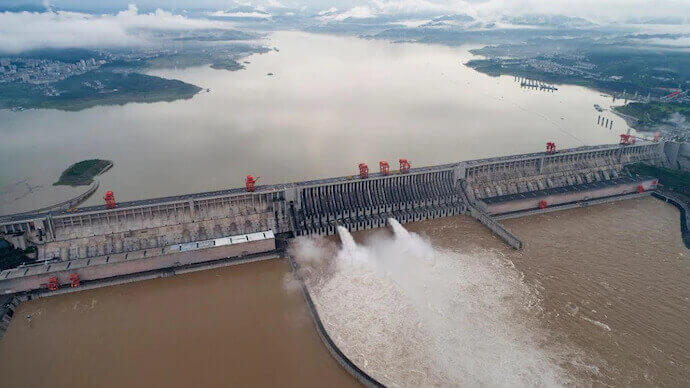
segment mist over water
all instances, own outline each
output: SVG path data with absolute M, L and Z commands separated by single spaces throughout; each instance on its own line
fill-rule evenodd
M 554 344 L 549 333 L 540 328 L 538 321 L 541 312 L 539 292 L 524 283 L 521 275 L 506 258 L 496 251 L 483 251 L 468 253 L 434 248 L 425 238 L 409 232 L 395 220 L 389 219 L 393 235 L 374 235 L 364 244 L 357 244 L 346 228 L 338 228 L 341 246 L 322 238 L 299 238 L 292 248 L 292 256 L 302 264 L 304 275 L 327 330 L 344 353 L 358 365 L 386 385 L 399 386 L 432 385 L 549 386 L 562 385 L 574 382 L 561 366 L 565 364 L 581 363 L 579 353 L 565 344 Z

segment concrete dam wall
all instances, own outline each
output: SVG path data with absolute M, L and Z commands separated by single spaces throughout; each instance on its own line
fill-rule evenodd
M 257 186 L 254 191 L 239 188 L 119 203 L 115 208 L 92 206 L 71 211 L 65 210 L 25 213 L 0 217 L 0 234 L 36 246 L 38 261 L 67 262 L 75 260 L 107 261 L 112 257 L 145 259 L 168 254 L 176 247 L 191 243 L 268 231 L 281 238 L 314 234 L 325 235 L 334 234 L 338 224 L 354 231 L 385 226 L 389 217 L 402 223 L 460 214 L 471 214 L 517 250 L 523 244 L 497 221 L 507 214 L 512 216 L 550 210 L 569 204 L 586 204 L 595 199 L 616 200 L 653 191 L 656 187 L 656 177 L 632 176 L 623 170 L 626 165 L 641 161 L 660 164 L 667 162 L 663 143 L 640 143 L 632 145 L 610 145 L 583 147 L 550 153 L 543 152 L 467 161 L 386 173 L 374 173 L 364 177 L 350 176 L 284 184 Z M 238 246 L 233 248 L 233 254 L 258 253 L 254 248 L 245 250 Z M 50 271 L 29 271 L 34 275 L 47 277 Z M 10 276 L 7 270 L 0 274 L 0 284 Z
M 298 188 L 297 201 L 291 204 L 291 210 L 295 224 L 296 235 L 315 234 L 325 235 L 336 234 L 336 225 L 345 225 L 350 231 L 368 229 L 385 226 L 388 218 L 395 218 L 402 223 L 465 213 L 466 203 L 461 199 L 458 183 L 454 178 L 454 170 L 450 168 L 428 171 L 413 171 L 404 175 L 378 175 L 368 179 Z

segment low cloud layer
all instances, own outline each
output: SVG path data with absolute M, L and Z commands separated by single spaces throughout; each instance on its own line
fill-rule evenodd
M 58 11 L 40 12 L 0 12 L 0 53 L 17 53 L 28 50 L 44 48 L 72 48 L 123 47 L 150 43 L 146 32 L 203 29 L 215 28 L 229 29 L 233 26 L 227 22 L 202 19 L 193 19 L 178 15 L 159 9 L 150 13 L 140 13 L 135 5 L 130 5 L 127 9 L 112 15 L 93 15 L 82 13 Z
M 626 22 L 633 20 L 657 19 L 672 18 L 686 24 L 690 23 L 690 0 L 663 0 L 663 7 L 657 1 L 641 0 L 561 0 L 557 1 L 549 0 L 368 0 L 370 1 L 354 2 L 352 7 L 341 8 L 340 17 L 334 19 L 346 18 L 348 14 L 357 15 L 407 15 L 411 16 L 426 15 L 436 15 L 446 13 L 466 14 L 481 20 L 497 20 L 504 17 L 518 16 L 528 14 L 543 14 L 562 15 L 585 18 L 599 23 Z
M 175 12 L 159 9 L 149 12 L 140 12 L 135 5 L 126 5 L 126 0 L 104 0 L 99 6 L 122 6 L 123 10 L 117 13 L 101 14 L 61 11 L 61 7 L 75 5 L 72 0 L 25 0 L 37 7 L 53 5 L 47 12 L 0 12 L 0 53 L 16 53 L 37 48 L 98 47 L 121 47 L 151 43 L 150 31 L 206 29 L 210 28 L 231 29 L 233 20 L 272 20 L 271 13 L 283 12 L 286 7 L 328 22 L 386 17 L 424 21 L 436 16 L 454 14 L 466 14 L 480 21 L 500 21 L 507 18 L 529 14 L 563 15 L 583 18 L 601 24 L 658 23 L 664 32 L 685 32 L 690 24 L 690 0 L 663 0 L 663 6 L 652 0 L 401 0 L 279 0 L 260 0 L 249 3 L 242 1 L 221 1 L 227 7 L 219 7 L 219 0 L 171 0 L 167 5 L 181 7 L 188 5 L 198 8 L 208 6 L 207 18 L 189 18 L 182 7 Z M 161 5 L 159 0 L 140 0 L 141 6 Z M 8 1 L 0 0 L 0 5 L 8 5 Z M 656 28 L 650 25 L 645 30 Z

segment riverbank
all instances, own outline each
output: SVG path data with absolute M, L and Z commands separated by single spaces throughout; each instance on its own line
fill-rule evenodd
M 55 109 L 65 111 L 79 111 L 101 105 L 122 105 L 133 102 L 142 103 L 169 102 L 181 99 L 190 99 L 203 89 L 195 85 L 181 81 L 142 74 L 99 70 L 68 78 L 58 82 L 53 86 L 60 94 L 48 94 L 43 90 L 31 84 L 15 82 L 5 83 L 0 83 L 0 109 L 22 110 L 27 109 Z M 98 84 L 98 87 L 90 86 Z
M 612 112 L 623 118 L 629 126 L 639 131 L 648 132 L 653 132 L 658 131 L 663 133 L 665 138 L 672 139 L 679 141 L 686 141 L 690 135 L 690 103 L 685 103 L 663 102 L 656 101 L 647 103 L 639 102 L 631 102 L 625 105 L 612 108 Z

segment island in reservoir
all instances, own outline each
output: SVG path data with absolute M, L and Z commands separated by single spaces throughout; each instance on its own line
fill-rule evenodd
M 71 165 L 61 175 L 58 181 L 53 184 L 55 186 L 61 185 L 72 186 L 81 186 L 93 184 L 93 178 L 101 174 L 110 169 L 113 165 L 113 161 L 98 159 L 90 159 L 88 160 L 84 160 Z

